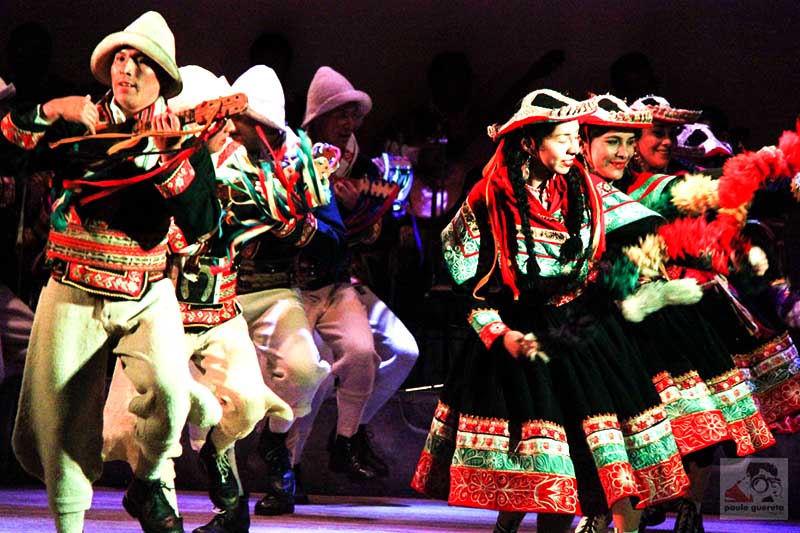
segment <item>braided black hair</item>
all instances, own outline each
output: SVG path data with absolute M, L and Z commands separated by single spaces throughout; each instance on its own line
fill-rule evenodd
M 525 266 L 525 272 L 520 272 L 520 289 L 525 290 L 535 290 L 538 286 L 540 269 L 535 257 L 534 239 L 531 230 L 529 217 L 530 207 L 526 185 L 526 181 L 522 173 L 522 166 L 526 164 L 529 154 L 521 149 L 520 143 L 527 128 L 511 131 L 507 136 L 503 149 L 503 153 L 509 177 L 515 197 L 520 217 L 521 228 L 524 238 L 525 247 L 528 255 Z M 516 229 L 512 228 L 513 242 L 517 244 Z M 556 123 L 551 123 L 553 129 Z M 514 260 L 515 267 L 518 264 Z
M 520 272 L 520 288 L 524 290 L 537 290 L 544 287 L 540 274 L 540 268 L 535 258 L 534 240 L 529 219 L 530 206 L 526 186 L 526 181 L 522 173 L 523 165 L 527 164 L 530 155 L 521 148 L 522 138 L 531 138 L 536 146 L 540 146 L 545 137 L 551 134 L 559 123 L 553 122 L 545 122 L 526 126 L 508 133 L 505 137 L 503 152 L 505 162 L 519 212 L 521 228 L 528 257 L 525 264 L 525 272 Z M 585 205 L 580 172 L 574 166 L 565 177 L 568 185 L 567 194 L 569 209 L 564 215 L 569 237 L 562 245 L 559 261 L 565 263 L 578 257 L 584 248 L 580 235 Z M 516 229 L 512 228 L 511 235 L 516 235 Z

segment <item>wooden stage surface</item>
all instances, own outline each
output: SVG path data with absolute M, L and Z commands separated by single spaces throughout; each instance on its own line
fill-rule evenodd
M 310 505 L 297 506 L 295 515 L 276 517 L 252 517 L 251 532 L 375 532 L 398 533 L 439 532 L 458 533 L 491 532 L 496 513 L 482 510 L 450 507 L 443 502 L 422 499 L 400 498 L 312 496 Z M 47 510 L 45 490 L 38 488 L 0 488 L 0 532 L 28 533 L 53 531 L 54 527 Z M 93 508 L 87 515 L 85 533 L 125 532 L 133 533 L 139 531 L 138 523 L 127 515 L 121 506 L 123 489 L 96 488 Z M 800 521 L 741 521 L 723 520 L 716 516 L 707 516 L 704 522 L 706 533 L 787 533 L 800 531 Z M 179 491 L 179 502 L 187 533 L 209 521 L 211 505 L 205 492 Z M 670 515 L 666 522 L 653 528 L 648 528 L 648 532 L 671 532 L 674 518 Z M 521 532 L 535 532 L 535 516 L 529 516 L 523 524 Z M 250 510 L 261 495 L 255 494 L 250 497 Z

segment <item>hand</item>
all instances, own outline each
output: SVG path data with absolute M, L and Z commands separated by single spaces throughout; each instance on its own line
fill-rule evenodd
M 92 102 L 90 95 L 84 97 L 78 96 L 71 96 L 53 99 L 43 105 L 42 110 L 47 120 L 54 121 L 60 118 L 70 122 L 83 124 L 92 135 L 96 132 L 95 127 L 99 119 L 99 116 L 96 105 Z
M 756 276 L 763 277 L 769 268 L 769 260 L 764 250 L 760 247 L 756 246 L 752 246 L 748 254 L 748 260 Z
M 521 357 L 533 360 L 539 355 L 546 363 L 548 360 L 547 356 L 539 350 L 539 344 L 536 338 L 532 333 L 524 334 L 519 331 L 513 330 L 506 333 L 503 338 L 503 343 L 505 348 L 513 358 L 517 359 Z
M 171 112 L 166 112 L 154 116 L 151 125 L 152 130 L 158 132 L 181 132 L 181 125 L 178 116 Z M 173 136 L 157 136 L 153 138 L 156 149 L 160 152 L 174 150 L 180 147 L 184 139 L 181 134 Z M 162 154 L 162 160 L 170 158 L 170 154 Z
M 348 179 L 342 179 L 335 182 L 333 187 L 336 199 L 340 204 L 348 210 L 351 210 L 355 207 L 358 200 L 359 194 L 358 190 L 352 180 Z

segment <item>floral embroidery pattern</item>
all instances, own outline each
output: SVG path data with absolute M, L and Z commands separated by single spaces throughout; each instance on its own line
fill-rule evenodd
M 533 512 L 577 513 L 578 509 L 576 480 L 563 428 L 553 422 L 534 420 L 523 424 L 521 441 L 515 442 L 510 438 L 507 421 L 503 420 L 461 415 L 456 429 L 454 417 L 448 406 L 440 403 L 412 482 L 412 488 L 434 497 L 447 498 L 450 504 L 499 510 L 521 510 Z
M 186 190 L 193 181 L 195 177 L 195 172 L 188 160 L 183 160 L 175 171 L 172 172 L 168 178 L 156 186 L 161 195 L 166 198 L 170 198 L 176 196 Z
M 754 397 L 757 402 L 763 416 L 769 424 L 779 421 L 800 410 L 800 359 L 797 348 L 787 332 L 748 353 L 735 356 L 735 361 L 748 381 Z
M 654 407 L 635 417 L 620 423 L 614 414 L 600 415 L 586 419 L 582 425 L 609 505 L 625 497 L 633 496 L 639 498 L 639 507 L 675 498 L 684 493 L 690 482 L 684 470 L 665 410 L 661 407 Z
M 443 254 L 451 274 L 456 283 L 461 284 L 475 276 L 477 270 L 480 245 L 480 232 L 474 212 L 466 201 L 461 207 L 458 213 L 442 232 Z

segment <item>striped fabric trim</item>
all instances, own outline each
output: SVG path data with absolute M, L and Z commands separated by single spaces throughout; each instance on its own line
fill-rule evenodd
M 156 246 L 148 250 L 143 249 L 136 241 L 127 236 L 124 232 L 108 229 L 101 225 L 89 223 L 82 225 L 70 221 L 63 233 L 51 228 L 46 250 L 48 260 L 57 260 L 116 270 L 157 271 L 164 271 L 166 267 L 167 241 L 166 237 Z
M 609 507 L 624 497 L 639 498 L 639 508 L 683 495 L 689 485 L 689 480 L 682 466 L 680 457 L 667 415 L 663 408 L 656 406 L 620 424 L 614 414 L 597 415 L 584 420 L 583 427 L 591 453 L 594 458 Z
M 691 371 L 674 379 L 668 372 L 663 372 L 653 377 L 653 381 L 669 417 L 673 433 L 681 455 L 686 455 L 717 443 L 731 438 L 723 413 L 717 406 L 706 384 L 696 371 Z
M 455 425 L 455 413 L 451 413 L 449 407 L 440 402 L 412 482 L 412 487 L 430 496 L 448 499 L 449 504 L 490 509 L 533 512 L 578 513 L 577 486 L 563 428 L 552 422 L 536 420 L 523 424 L 521 442 L 511 443 L 507 421 L 464 415 L 459 417 L 457 431 Z
M 510 330 L 502 321 L 497 310 L 493 309 L 476 309 L 471 312 L 468 318 L 468 321 L 472 327 L 478 334 L 481 340 L 488 350 L 497 338 L 502 336 Z

